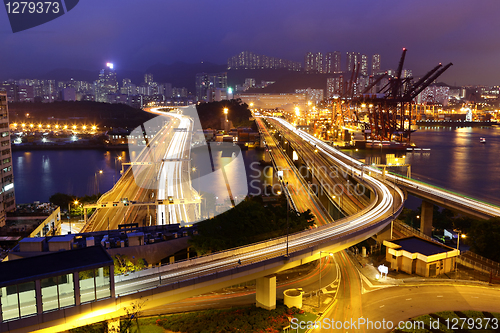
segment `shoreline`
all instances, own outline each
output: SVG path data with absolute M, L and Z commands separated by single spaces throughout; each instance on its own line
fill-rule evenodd
M 44 150 L 128 150 L 128 145 L 109 145 L 111 146 L 106 145 L 94 144 L 90 145 L 76 144 L 54 145 L 16 145 L 12 144 L 11 147 L 12 151 L 21 151 Z

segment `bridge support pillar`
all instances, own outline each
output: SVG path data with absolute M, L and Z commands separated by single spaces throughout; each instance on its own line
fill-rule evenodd
M 422 207 L 421 214 L 422 214 L 421 218 L 420 231 L 426 235 L 431 237 L 432 235 L 433 210 L 434 205 L 433 204 L 426 201 L 422 201 Z
M 268 310 L 272 310 L 276 308 L 276 275 L 271 275 L 273 276 L 268 276 L 256 279 L 256 306 Z
M 117 319 L 112 319 L 107 321 L 108 328 L 108 332 L 120 332 L 120 318 L 115 318 Z
M 274 184 L 274 168 L 271 166 L 266 166 L 263 171 L 265 185 L 268 186 L 273 186 Z

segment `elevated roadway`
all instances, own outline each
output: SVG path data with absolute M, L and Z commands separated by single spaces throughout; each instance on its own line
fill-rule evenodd
M 442 206 L 450 208 L 471 216 L 485 219 L 500 216 L 500 207 L 495 205 L 462 195 L 416 180 L 394 174 L 386 173 L 379 169 L 363 163 L 341 152 L 302 130 L 297 129 L 281 118 L 272 118 L 272 121 L 279 123 L 282 128 L 299 136 L 303 141 L 303 143 L 312 143 L 318 147 L 327 151 L 333 156 L 344 162 L 346 166 L 346 170 L 355 170 L 354 173 L 359 175 L 364 174 L 368 174 L 386 183 L 390 183 L 402 188 L 411 193 L 419 197 Z
M 386 186 L 380 181 L 368 175 L 364 175 L 363 181 L 374 193 L 368 205 L 352 215 L 305 231 L 234 249 L 175 263 L 126 275 L 115 276 L 115 290 L 116 298 L 93 303 L 89 306 L 80 305 L 71 310 L 60 310 L 40 319 L 37 324 L 29 327 L 29 331 L 44 332 L 55 332 L 104 320 L 109 320 L 126 314 L 125 309 L 142 301 L 144 310 L 247 281 L 257 279 L 257 285 L 263 281 L 272 289 L 272 274 L 319 259 L 321 251 L 337 252 L 361 241 L 380 231 L 396 217 L 403 208 L 403 194 L 399 189 Z M 344 168 L 349 166 L 326 149 L 319 148 L 323 157 Z M 307 208 L 310 201 L 310 196 L 294 196 L 297 202 L 304 201 Z M 272 305 L 271 295 L 267 295 L 268 299 L 263 306 Z M 257 299 L 264 292 L 257 287 Z M 354 170 L 355 177 L 361 177 L 360 171 Z M 315 214 L 321 215 L 322 211 L 319 207 Z M 11 333 L 23 331 L 11 329 Z
M 157 114 L 160 119 L 155 118 L 142 126 L 139 132 L 143 139 L 137 139 L 136 151 L 137 157 L 131 156 L 135 161 L 131 167 L 127 169 L 112 189 L 100 197 L 97 203 L 93 205 L 88 205 L 88 208 L 98 207 L 83 228 L 81 232 L 87 232 L 111 229 L 118 229 L 119 224 L 137 223 L 141 226 L 186 222 L 197 220 L 199 211 L 198 206 L 199 196 L 191 187 L 189 167 L 191 136 L 191 120 L 177 111 L 173 112 L 163 112 L 159 109 L 153 109 L 149 111 Z M 192 204 L 178 204 L 182 201 L 186 203 L 193 202 Z M 162 202 L 170 205 L 161 205 Z

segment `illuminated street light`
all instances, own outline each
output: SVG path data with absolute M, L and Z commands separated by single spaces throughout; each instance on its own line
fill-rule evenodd
M 227 127 L 229 127 L 227 115 L 228 115 L 228 108 L 224 108 L 223 111 L 223 112 L 225 116 L 225 127 L 224 129 L 227 135 L 229 128 Z

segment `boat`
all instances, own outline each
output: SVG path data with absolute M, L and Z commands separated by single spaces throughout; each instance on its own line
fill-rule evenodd
M 486 143 L 486 139 L 483 137 L 480 138 L 480 143 Z

